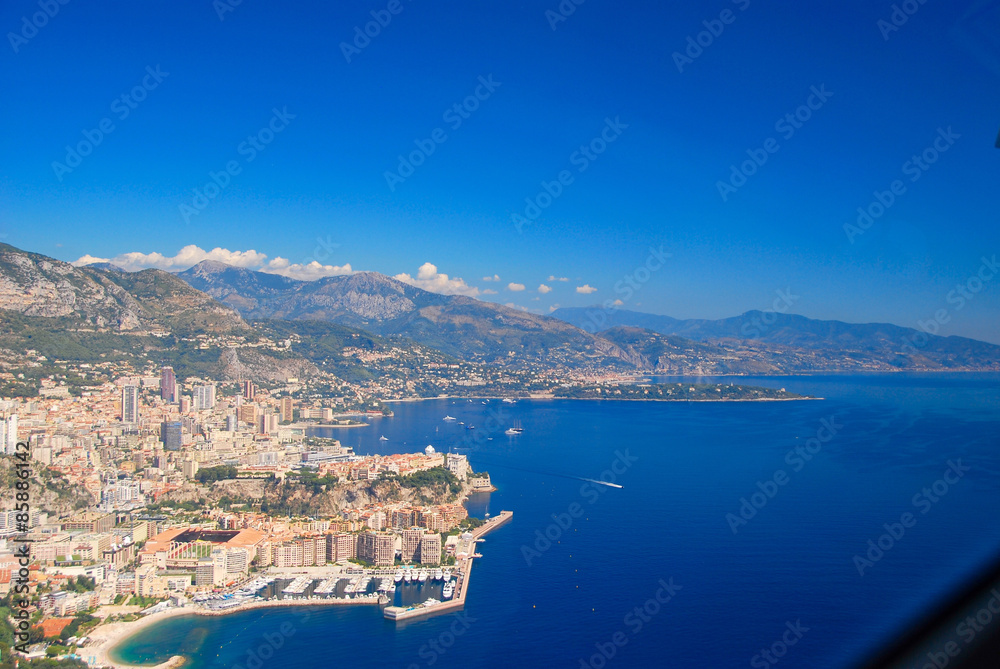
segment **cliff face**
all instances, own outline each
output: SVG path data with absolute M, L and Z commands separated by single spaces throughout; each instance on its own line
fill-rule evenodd
M 456 496 L 443 488 L 430 487 L 418 488 L 404 488 L 398 482 L 389 480 L 373 481 L 343 481 L 318 491 L 304 485 L 284 484 L 271 480 L 238 479 L 218 481 L 210 485 L 191 483 L 168 493 L 161 500 L 180 502 L 203 502 L 206 508 L 215 508 L 224 497 L 233 502 L 264 506 L 277 515 L 328 516 L 379 502 L 398 502 L 415 505 L 454 503 L 468 496 L 473 489 L 466 481 L 461 481 L 462 489 Z
M 112 327 L 123 331 L 137 327 L 140 308 L 137 302 L 122 289 L 104 282 L 66 263 L 36 254 L 24 252 L 7 245 L 0 244 L 0 308 L 29 316 L 54 317 L 76 316 L 97 327 Z
M 263 355 L 258 352 L 246 349 L 238 351 L 232 348 L 227 348 L 222 351 L 217 369 L 217 378 L 226 381 L 235 381 L 243 379 L 251 379 L 275 382 L 284 382 L 291 378 L 306 378 L 318 373 L 318 368 L 313 364 L 301 358 L 276 358 Z
M 185 331 L 195 329 L 207 332 L 228 332 L 249 328 L 236 311 L 195 290 L 173 275 L 157 270 L 128 273 L 109 267 L 78 267 L 42 255 L 26 252 L 5 244 L 0 244 L 0 309 L 35 317 L 80 319 L 80 325 L 100 330 L 131 331 L 141 327 Z

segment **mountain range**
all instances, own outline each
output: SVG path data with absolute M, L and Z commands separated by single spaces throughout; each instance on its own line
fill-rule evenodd
M 736 317 L 717 320 L 684 320 L 618 309 L 564 308 L 545 316 L 467 297 L 432 293 L 372 271 L 307 281 L 205 261 L 176 274 L 151 269 L 131 273 L 109 264 L 80 267 L 0 243 L 0 354 L 10 358 L 48 346 L 53 355 L 91 360 L 121 359 L 133 355 L 190 362 L 191 372 L 238 368 L 241 375 L 256 373 L 277 378 L 291 374 L 306 375 L 319 364 L 346 377 L 369 372 L 345 363 L 341 352 L 346 345 L 388 350 L 393 348 L 489 366 L 526 370 L 700 374 L 783 374 L 842 371 L 1000 371 L 1000 346 L 960 337 L 940 337 L 890 324 L 853 324 L 771 312 L 752 311 Z M 204 346 L 190 345 L 194 338 L 208 336 L 252 341 L 259 337 L 296 338 L 296 346 L 278 353 L 256 350 L 234 362 L 232 349 L 210 360 Z

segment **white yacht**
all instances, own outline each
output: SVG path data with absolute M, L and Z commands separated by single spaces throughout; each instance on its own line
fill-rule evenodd
M 456 420 L 457 419 L 449 415 L 447 415 L 442 419 L 447 422 L 452 422 Z
M 404 575 L 403 579 L 405 583 L 410 583 L 412 580 L 412 574 L 410 570 L 407 570 L 404 574 Z
M 444 586 L 442 592 L 442 596 L 444 600 L 451 599 L 454 593 L 454 586 L 453 582 L 449 581 Z
M 441 581 L 443 578 L 443 573 L 442 569 L 438 568 L 439 569 L 436 569 L 433 575 L 433 580 L 436 581 Z
M 388 441 L 388 440 L 383 434 L 381 437 L 380 435 L 379 441 Z
M 401 582 L 403 579 L 404 575 L 402 570 L 399 570 L 395 573 L 394 578 L 394 582 L 397 583 Z
M 428 575 L 426 571 L 421 570 L 418 575 L 418 581 L 421 583 L 425 583 L 427 580 Z

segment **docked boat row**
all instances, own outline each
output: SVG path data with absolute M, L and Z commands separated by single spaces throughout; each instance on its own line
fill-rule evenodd
M 285 587 L 282 591 L 283 594 L 302 594 L 309 586 L 313 580 L 312 578 L 305 576 L 298 576 L 292 583 Z
M 332 593 L 335 591 L 339 578 L 329 578 L 322 581 L 318 587 L 312 593 L 316 595 L 327 595 Z

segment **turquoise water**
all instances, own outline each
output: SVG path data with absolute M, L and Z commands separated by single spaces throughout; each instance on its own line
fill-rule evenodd
M 875 375 L 739 379 L 825 397 L 821 402 L 673 403 L 562 401 L 520 401 L 514 405 L 447 400 L 394 405 L 396 415 L 371 427 L 331 432 L 361 453 L 414 451 L 428 445 L 463 448 L 477 470 L 488 469 L 499 491 L 469 501 L 473 514 L 512 509 L 515 520 L 488 536 L 475 567 L 465 613 L 393 625 L 373 606 L 257 610 L 218 618 L 182 617 L 145 630 L 120 649 L 120 660 L 152 664 L 177 653 L 191 657 L 191 667 L 487 667 L 536 666 L 704 667 L 767 666 L 758 654 L 783 638 L 792 641 L 778 667 L 846 667 L 890 637 L 1000 551 L 1000 412 L 1000 375 Z M 856 560 L 907 512 L 914 523 L 860 573 Z M 477 427 L 474 431 L 440 421 L 446 413 Z M 519 438 L 502 434 L 517 419 L 526 430 Z M 599 486 L 582 480 L 603 478 L 624 487 Z

